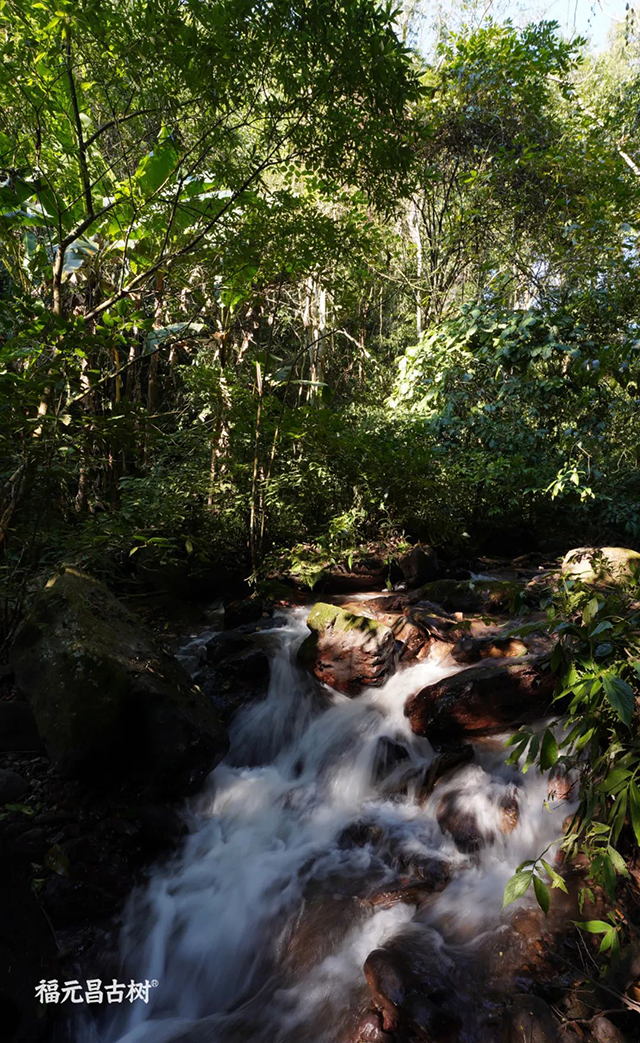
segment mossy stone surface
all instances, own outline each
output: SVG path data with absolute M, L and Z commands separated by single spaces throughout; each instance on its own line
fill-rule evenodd
M 38 730 L 54 763 L 63 773 L 76 776 L 140 778 L 141 783 L 171 793 L 192 790 L 226 749 L 226 733 L 209 701 L 192 683 L 178 661 L 161 648 L 135 617 L 103 584 L 77 569 L 66 567 L 48 582 L 16 635 L 10 656 L 17 682 L 31 704 Z

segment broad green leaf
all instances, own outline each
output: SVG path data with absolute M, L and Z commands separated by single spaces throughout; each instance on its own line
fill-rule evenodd
M 550 729 L 546 729 L 543 737 L 540 754 L 540 766 L 543 771 L 549 769 L 557 762 L 558 756 L 558 747 L 556 739 Z
M 630 770 L 622 767 L 618 767 L 611 770 L 599 787 L 601 792 L 606 793 L 612 792 L 629 778 L 631 774 Z
M 533 873 L 530 869 L 513 875 L 508 882 L 505 888 L 503 900 L 503 908 L 520 898 L 527 892 L 533 878 Z
M 624 860 L 617 850 L 612 846 L 608 844 L 607 851 L 615 869 L 619 874 L 628 877 L 629 873 L 626 864 Z
M 535 895 L 539 905 L 547 916 L 550 906 L 551 897 L 549 888 L 538 876 L 534 876 L 533 881 Z
M 546 860 L 540 859 L 541 863 L 550 877 L 552 883 L 551 884 L 552 888 L 558 888 L 562 890 L 566 893 L 568 893 L 566 884 L 561 875 L 554 870 Z
M 640 790 L 635 782 L 631 782 L 629 788 L 629 795 L 630 813 L 631 821 L 638 844 L 640 845 Z
M 580 922 L 574 921 L 575 924 L 581 929 L 593 934 L 605 933 L 611 930 L 612 924 L 599 920 L 590 920 L 592 921 Z
M 617 675 L 606 674 L 603 678 L 603 685 L 605 694 L 608 700 L 620 719 L 628 726 L 630 726 L 634 708 L 634 694 L 629 684 Z

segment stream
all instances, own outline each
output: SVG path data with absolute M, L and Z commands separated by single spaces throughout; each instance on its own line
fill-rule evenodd
M 158 980 L 148 1002 L 114 1006 L 80 1029 L 76 1043 L 347 1043 L 358 1021 L 372 1004 L 362 965 L 372 951 L 384 945 L 409 955 L 413 966 L 427 968 L 434 995 L 460 1024 L 455 1037 L 465 1043 L 485 1041 L 477 996 L 486 986 L 488 1007 L 509 917 L 501 911 L 504 886 L 520 862 L 538 855 L 561 835 L 568 803 L 546 804 L 548 780 L 535 770 L 523 775 L 505 764 L 507 753 L 496 737 L 475 743 L 473 759 L 442 779 L 421 807 L 414 778 L 436 756 L 428 740 L 413 735 L 402 711 L 407 698 L 422 687 L 462 668 L 451 660 L 426 660 L 395 674 L 384 686 L 351 698 L 319 687 L 296 663 L 296 651 L 306 635 L 306 609 L 290 609 L 282 626 L 264 633 L 272 654 L 268 697 L 238 712 L 230 728 L 231 749 L 189 811 L 191 832 L 172 861 L 155 870 L 146 887 L 131 897 L 120 942 L 125 969 L 136 980 Z M 449 794 L 474 815 L 488 843 L 464 852 L 439 827 L 436 815 Z M 437 879 L 440 870 L 445 885 L 418 902 L 377 903 L 371 896 L 426 879 Z M 517 824 L 508 833 L 501 830 L 503 807 L 517 805 Z

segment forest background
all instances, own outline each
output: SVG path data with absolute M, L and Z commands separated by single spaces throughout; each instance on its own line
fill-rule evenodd
M 0 9 L 0 531 L 4 587 L 3 638 L 11 636 L 31 582 L 62 560 L 124 583 L 144 569 L 184 572 L 195 585 L 213 574 L 231 583 L 289 573 L 312 585 L 323 570 L 374 546 L 390 555 L 418 538 L 463 555 L 498 549 L 504 553 L 587 542 L 637 546 L 640 535 L 640 363 L 638 253 L 640 193 L 640 34 L 632 4 L 613 25 L 610 37 L 592 42 L 523 10 L 511 23 L 497 4 L 421 5 L 357 0 L 158 2 L 1 0 Z

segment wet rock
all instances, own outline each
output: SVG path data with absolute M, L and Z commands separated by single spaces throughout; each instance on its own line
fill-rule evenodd
M 238 710 L 250 703 L 265 697 L 268 690 L 270 671 L 270 660 L 266 650 L 260 643 L 260 635 L 232 631 L 213 635 L 206 647 L 209 665 L 200 671 L 196 678 L 203 691 L 211 701 L 222 722 L 227 725 Z
M 346 1043 L 391 1043 L 394 1039 L 393 1035 L 384 1031 L 382 1027 L 382 1017 L 380 1013 L 376 1011 L 369 1011 L 361 1020 L 358 1024 L 354 1032 L 350 1034 Z
M 464 807 L 460 795 L 455 792 L 445 794 L 440 802 L 436 811 L 436 819 L 443 833 L 448 833 L 452 838 L 457 848 L 464 853 L 471 853 L 477 851 L 488 838 L 484 835 L 480 827 L 475 814 Z
M 381 842 L 384 836 L 384 832 L 382 828 L 374 823 L 362 822 L 353 823 L 343 829 L 338 836 L 337 841 L 338 846 L 343 849 L 351 847 L 363 847 L 369 844 L 377 844 Z
M 180 838 L 186 834 L 187 828 L 184 819 L 173 809 L 158 805 L 146 804 L 139 809 L 138 816 L 140 827 L 140 839 L 145 849 L 150 853 L 155 853 L 172 848 Z
M 569 551 L 563 559 L 561 569 L 563 575 L 589 582 L 603 582 L 607 583 L 624 581 L 640 574 L 640 553 L 626 548 L 614 547 L 581 547 Z
M 19 774 L 9 769 L 0 769 L 0 804 L 19 802 L 24 797 L 28 794 L 30 789 L 29 782 Z
M 384 1031 L 391 1032 L 397 1028 L 401 1009 L 409 988 L 409 974 L 408 969 L 399 954 L 382 948 L 371 952 L 364 963 L 364 974 L 372 994 L 373 1003 L 382 1015 L 382 1027 Z
M 365 685 L 379 686 L 385 682 L 394 669 L 394 636 L 390 629 L 377 621 L 364 616 L 358 616 L 329 604 L 317 603 L 306 621 L 312 633 L 302 644 L 298 657 L 314 674 L 319 680 L 349 695 L 358 694 Z
M 433 881 L 423 881 L 419 883 L 407 884 L 396 887 L 381 889 L 366 896 L 365 903 L 375 907 L 389 908 L 397 904 L 404 903 L 418 907 L 424 904 L 432 894 L 443 890 L 450 878 L 450 872 L 445 869 L 446 863 L 440 862 L 443 869 L 438 878 L 434 870 Z
M 7 700 L 2 699 L 0 703 L 0 752 L 37 752 L 43 748 L 43 743 L 38 734 L 34 718 L 27 701 L 15 699 Z
M 42 903 L 55 928 L 78 924 L 87 921 L 87 911 L 91 909 L 91 919 L 95 921 L 112 914 L 118 902 L 116 897 L 104 889 L 85 880 L 71 879 L 62 875 L 50 877 L 46 882 L 42 892 Z
M 433 742 L 445 741 L 460 735 L 486 735 L 536 719 L 542 715 L 554 689 L 555 679 L 540 660 L 524 664 L 483 664 L 450 676 L 423 689 L 407 701 L 404 711 L 415 733 L 427 737 Z
M 44 830 L 36 827 L 23 832 L 8 843 L 9 849 L 12 856 L 23 861 L 41 863 L 48 845 Z
M 460 767 L 471 762 L 474 756 L 473 747 L 469 744 L 465 744 L 446 751 L 436 756 L 431 764 L 424 772 L 417 786 L 416 797 L 418 802 L 422 807 L 438 783 Z
M 533 908 L 516 908 L 511 915 L 511 926 L 517 934 L 531 942 L 540 938 L 542 933 L 543 926 L 542 922 L 544 914 L 537 906 Z
M 345 935 L 357 920 L 363 919 L 364 912 L 360 903 L 354 897 L 331 894 L 324 894 L 305 900 L 295 920 L 290 926 L 283 944 L 284 963 L 287 970 L 292 971 L 296 974 L 303 974 L 337 950 Z
M 402 870 L 427 885 L 429 893 L 440 892 L 447 886 L 452 877 L 452 866 L 442 858 L 429 857 L 414 853 L 401 853 L 398 859 L 398 863 Z
M 354 561 L 352 567 L 348 570 L 336 568 L 324 570 L 314 589 L 329 594 L 347 594 L 383 588 L 389 575 L 389 567 L 387 562 L 381 557 L 374 555 L 366 555 Z
M 565 801 L 569 800 L 574 796 L 576 781 L 564 765 L 560 765 L 554 767 L 550 773 L 547 799 L 552 802 L 557 801 Z
M 400 617 L 391 626 L 392 633 L 401 646 L 399 652 L 399 662 L 403 666 L 423 660 L 429 655 L 432 641 L 432 637 L 424 627 L 404 617 Z
M 415 1039 L 423 1043 L 452 1043 L 459 1038 L 459 1024 L 458 1020 L 442 1010 L 439 1006 L 427 997 L 418 993 L 410 996 L 403 1010 L 403 1014 Z
M 407 760 L 409 756 L 409 752 L 406 745 L 387 736 L 382 736 L 378 740 L 374 757 L 373 773 L 372 773 L 374 781 L 379 781 L 391 773 L 398 765 Z
M 473 612 L 502 613 L 513 611 L 516 600 L 523 588 L 521 584 L 508 580 L 465 580 L 440 579 L 423 586 L 419 592 L 421 597 L 435 603 L 450 612 L 459 611 L 465 613 Z
M 627 1043 L 627 1037 L 621 1030 L 616 1027 L 610 1019 L 601 1014 L 592 1021 L 590 1026 L 592 1035 L 596 1043 Z
M 500 828 L 502 833 L 508 835 L 516 828 L 519 820 L 519 804 L 516 794 L 513 793 L 506 796 L 503 800 L 500 806 Z
M 160 648 L 135 617 L 103 585 L 77 569 L 66 567 L 50 580 L 17 633 L 10 655 L 18 684 L 29 699 L 41 737 L 55 766 L 61 773 L 106 784 L 136 781 L 154 793 L 176 797 L 195 790 L 224 754 L 228 744 L 225 731 L 205 694 L 193 686 L 177 660 Z
M 365 614 L 370 614 L 375 618 L 377 614 L 383 614 L 387 613 L 396 614 L 400 614 L 409 606 L 413 603 L 413 599 L 411 595 L 404 593 L 395 593 L 367 599 L 357 603 L 360 610 Z
M 249 598 L 238 601 L 234 601 L 226 605 L 224 611 L 224 625 L 227 630 L 256 623 L 260 620 L 267 608 L 265 604 L 262 600 L 254 598 Z
M 434 549 L 430 546 L 417 544 L 399 559 L 399 565 L 406 583 L 409 588 L 417 587 L 435 579 L 439 571 L 438 557 Z
M 527 644 L 515 638 L 503 637 L 473 638 L 469 636 L 465 636 L 457 641 L 452 650 L 452 656 L 457 662 L 467 664 L 474 663 L 486 658 L 511 658 L 526 655 L 528 651 Z
M 527 995 L 515 995 L 511 1001 L 505 1020 L 505 1043 L 561 1043 L 561 1037 L 558 1024 L 548 1004 L 538 997 Z

